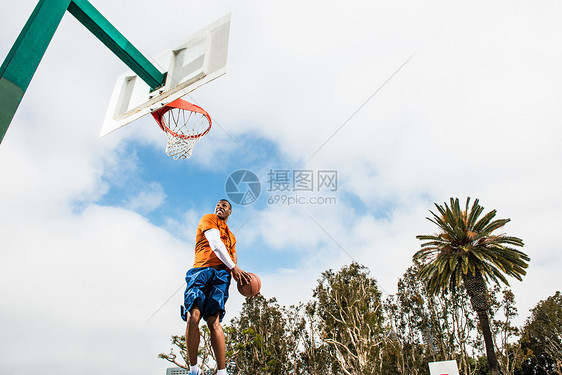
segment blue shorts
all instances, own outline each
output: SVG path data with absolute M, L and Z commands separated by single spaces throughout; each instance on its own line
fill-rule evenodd
M 193 268 L 188 271 L 186 275 L 186 280 L 187 286 L 184 295 L 184 304 L 181 308 L 181 317 L 186 322 L 188 313 L 195 304 L 202 313 L 203 320 L 207 321 L 208 317 L 220 312 L 219 317 L 221 322 L 225 314 L 225 304 L 228 298 L 228 294 L 231 278 L 230 274 L 225 270 L 218 270 L 209 267 Z

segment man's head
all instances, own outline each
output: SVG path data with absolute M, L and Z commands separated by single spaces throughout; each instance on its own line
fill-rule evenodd
M 232 212 L 232 208 L 231 204 L 228 200 L 224 199 L 220 199 L 215 208 L 215 213 L 219 218 L 220 219 L 226 221 L 231 213 Z

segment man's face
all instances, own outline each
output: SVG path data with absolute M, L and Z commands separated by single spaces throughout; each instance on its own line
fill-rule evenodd
M 215 208 L 215 213 L 221 220 L 225 220 L 225 222 L 231 213 L 231 208 L 229 202 L 220 200 L 217 204 Z

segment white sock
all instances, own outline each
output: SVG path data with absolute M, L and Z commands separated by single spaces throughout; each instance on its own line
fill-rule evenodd
M 192 373 L 199 374 L 200 369 L 199 368 L 197 364 L 194 366 L 190 366 L 190 372 Z
M 218 370 L 216 375 L 228 375 L 226 369 L 221 369 L 223 370 Z

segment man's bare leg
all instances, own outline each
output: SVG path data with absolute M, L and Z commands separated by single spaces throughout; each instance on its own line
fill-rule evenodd
M 186 330 L 186 335 L 185 335 L 190 365 L 193 366 L 197 365 L 198 350 L 200 341 L 200 337 L 199 324 L 201 317 L 200 311 L 197 306 L 193 306 L 189 313 Z
M 218 370 L 225 369 L 225 338 L 223 330 L 220 321 L 219 316 L 219 312 L 218 312 L 207 319 L 207 324 L 210 331 L 211 340 L 211 344 L 214 352 Z

